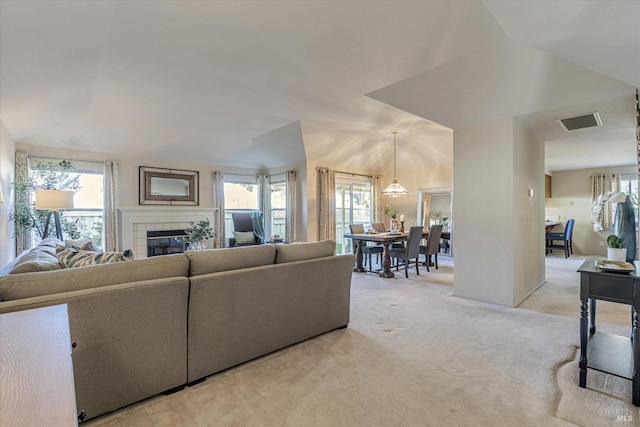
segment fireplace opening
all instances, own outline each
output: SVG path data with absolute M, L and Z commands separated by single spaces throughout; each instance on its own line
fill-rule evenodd
M 159 231 L 147 231 L 147 257 L 180 253 L 183 253 L 186 249 L 187 244 L 185 239 L 187 236 L 184 230 L 163 230 Z

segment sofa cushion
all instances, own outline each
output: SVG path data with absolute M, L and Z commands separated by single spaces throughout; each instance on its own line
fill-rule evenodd
M 313 242 L 297 243 L 285 245 L 277 245 L 275 263 L 283 263 L 310 259 L 331 256 L 335 255 L 336 243 L 330 239 L 317 242 Z
M 40 242 L 38 244 L 36 247 L 50 247 L 55 249 L 58 246 L 65 246 L 65 243 L 61 240 L 54 237 L 49 237 L 44 239 Z
M 189 276 L 195 276 L 217 272 L 273 264 L 275 257 L 275 247 L 271 245 L 259 245 L 255 246 L 250 246 L 196 251 L 188 249 L 185 253 L 190 262 L 189 269 Z
M 186 277 L 189 269 L 189 260 L 182 254 L 175 254 L 130 261 L 96 265 L 50 271 L 7 275 L 0 278 L 0 296 L 6 300 L 13 300 L 51 294 L 132 282 L 172 277 Z
M 255 242 L 255 236 L 253 232 L 253 231 L 244 232 L 234 231 L 233 231 L 235 242 L 238 245 L 254 244 Z
M 56 257 L 55 249 L 54 247 L 37 245 L 20 258 L 8 274 L 15 274 L 32 272 L 56 270 L 63 268 Z
M 132 250 L 126 250 L 122 252 L 107 252 L 103 253 L 85 250 L 80 250 L 58 246 L 56 249 L 56 256 L 61 265 L 65 268 L 69 268 L 108 263 L 128 261 L 133 260 L 134 256 Z

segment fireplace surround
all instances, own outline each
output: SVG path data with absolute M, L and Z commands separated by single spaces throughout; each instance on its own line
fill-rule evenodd
M 136 207 L 118 209 L 119 214 L 120 240 L 120 250 L 131 249 L 134 253 L 136 259 L 148 258 L 147 237 L 147 232 L 152 231 L 184 230 L 193 222 L 208 219 L 213 225 L 215 208 L 197 207 L 167 207 L 158 208 Z

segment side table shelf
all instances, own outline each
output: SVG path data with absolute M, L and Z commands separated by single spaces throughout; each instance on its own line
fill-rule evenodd
M 633 377 L 633 367 L 634 365 L 632 340 L 628 337 L 597 331 L 588 340 L 587 354 L 588 366 L 589 368 L 631 380 Z

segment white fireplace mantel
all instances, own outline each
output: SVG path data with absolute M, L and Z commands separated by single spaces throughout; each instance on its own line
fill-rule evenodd
M 119 224 L 121 240 L 121 250 L 134 248 L 134 224 L 158 224 L 157 230 L 164 229 L 171 229 L 172 224 L 194 222 L 207 219 L 213 224 L 216 208 L 206 207 L 163 207 L 158 208 L 136 207 L 119 208 Z M 137 258 L 146 257 L 144 254 L 136 253 Z M 166 224 L 166 228 L 159 225 L 160 224 Z

